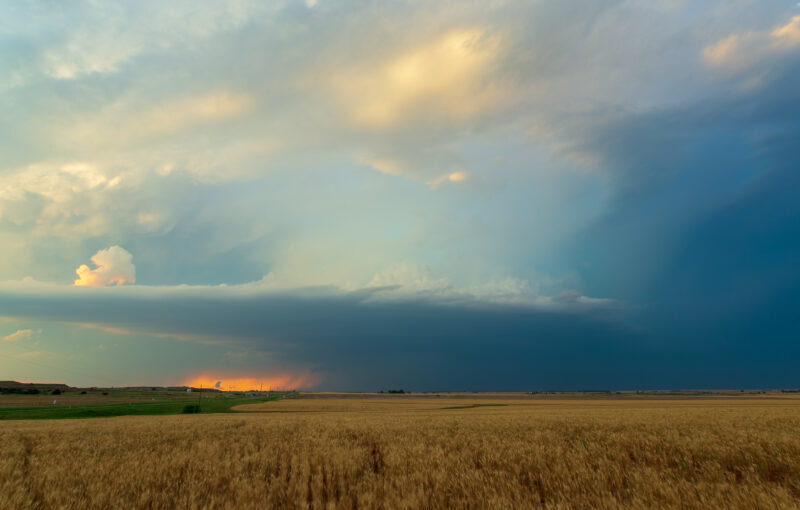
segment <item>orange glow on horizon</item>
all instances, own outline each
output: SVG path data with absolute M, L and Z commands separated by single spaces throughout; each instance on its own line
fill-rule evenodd
M 304 389 L 314 386 L 320 382 L 320 377 L 309 373 L 283 373 L 266 375 L 262 377 L 256 376 L 243 376 L 237 375 L 229 376 L 206 373 L 191 376 L 181 384 L 189 387 L 200 388 L 216 388 L 223 391 L 274 390 Z

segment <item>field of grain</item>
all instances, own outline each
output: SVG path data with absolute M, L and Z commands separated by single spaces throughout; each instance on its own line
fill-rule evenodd
M 0 508 L 622 508 L 800 508 L 800 399 L 564 400 L 453 398 L 403 398 L 326 399 L 294 399 L 240 406 L 241 414 L 213 415 L 142 416 L 86 420 L 17 421 L 0 423 Z

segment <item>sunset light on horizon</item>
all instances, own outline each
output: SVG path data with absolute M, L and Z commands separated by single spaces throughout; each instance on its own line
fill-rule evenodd
M 225 377 L 217 377 L 212 374 L 203 374 L 189 377 L 182 385 L 193 388 L 214 389 L 222 391 L 279 391 L 308 389 L 319 383 L 320 378 L 309 374 L 271 374 L 260 377 L 234 375 Z

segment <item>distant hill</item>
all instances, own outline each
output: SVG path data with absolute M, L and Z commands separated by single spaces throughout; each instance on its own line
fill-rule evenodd
M 17 389 L 36 389 L 42 391 L 51 391 L 55 389 L 58 389 L 62 391 L 66 391 L 72 389 L 70 386 L 62 383 L 25 383 L 14 381 L 0 381 L 0 388 Z

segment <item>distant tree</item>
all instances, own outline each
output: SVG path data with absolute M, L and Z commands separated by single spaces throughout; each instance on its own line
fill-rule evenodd
M 51 395 L 61 395 L 61 393 L 62 393 L 60 389 L 56 388 L 51 393 Z

